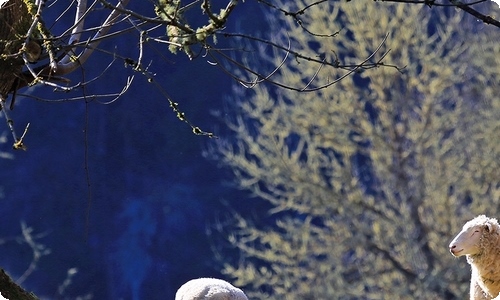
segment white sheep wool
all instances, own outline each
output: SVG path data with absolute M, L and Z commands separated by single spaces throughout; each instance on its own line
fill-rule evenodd
M 197 278 L 189 281 L 181 286 L 176 293 L 175 300 L 248 300 L 248 299 L 241 289 L 235 287 L 226 281 L 220 279 L 210 278 Z
M 6 298 L 4 298 L 1 294 L 1 292 L 0 295 L 0 300 L 10 300 Z

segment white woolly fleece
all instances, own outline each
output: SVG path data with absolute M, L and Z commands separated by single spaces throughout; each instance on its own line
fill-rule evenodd
M 470 300 L 483 300 L 500 299 L 500 226 L 496 218 L 489 218 L 484 215 L 480 215 L 466 223 L 463 227 L 461 232 L 454 238 L 449 247 L 451 252 L 455 257 L 466 256 L 468 262 L 471 266 L 471 271 Z
M 189 281 L 180 287 L 176 294 L 175 300 L 248 300 L 248 299 L 241 289 L 235 287 L 224 280 L 212 278 L 197 278 Z

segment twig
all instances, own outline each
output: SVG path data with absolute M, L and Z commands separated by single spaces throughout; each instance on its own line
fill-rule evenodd
M 33 229 L 27 226 L 25 222 L 21 222 L 22 233 L 23 237 L 23 242 L 26 242 L 32 250 L 33 256 L 32 260 L 29 266 L 22 275 L 16 282 L 18 284 L 22 284 L 31 273 L 35 270 L 37 265 L 39 261 L 42 256 L 50 254 L 51 251 L 42 244 L 36 242 L 35 240 L 37 237 L 32 235 Z M 40 234 L 37 236 L 43 236 L 46 234 Z
M 64 75 L 70 73 L 79 67 L 87 60 L 96 48 L 100 42 L 100 37 L 106 35 L 116 20 L 121 14 L 120 10 L 128 4 L 129 0 L 121 0 L 114 8 L 108 16 L 96 34 L 91 38 L 87 44 L 87 48 L 80 54 L 76 60 L 70 59 L 68 63 L 58 63 L 58 67 L 56 72 L 54 72 L 54 75 Z M 62 60 L 65 62 L 67 60 Z
M 484 14 L 472 8 L 473 5 L 487 1 L 485 0 L 479 0 L 474 2 L 468 3 L 463 3 L 458 0 L 449 0 L 450 4 L 443 3 L 439 3 L 434 0 L 374 0 L 381 2 L 392 2 L 410 4 L 422 4 L 426 5 L 430 7 L 435 6 L 439 6 L 444 7 L 454 6 L 473 16 L 487 24 L 493 25 L 494 26 L 500 28 L 500 21 L 493 18 L 493 17 Z
M 484 23 L 492 25 L 497 27 L 500 28 L 500 21 L 497 20 L 488 15 L 485 15 L 474 9 L 468 4 L 461 3 L 460 1 L 454 0 L 450 0 L 451 3 L 460 9 L 477 18 L 478 19 L 483 21 Z
M 10 130 L 14 140 L 13 149 L 18 150 L 26 150 L 26 146 L 24 145 L 23 140 L 26 134 L 29 127 L 29 122 L 27 125 L 21 137 L 21 138 L 18 139 L 14 127 L 14 123 L 13 121 L 10 117 L 7 111 L 5 100 L 1 95 L 0 98 L 0 105 L 1 109 L 3 112 L 8 126 Z

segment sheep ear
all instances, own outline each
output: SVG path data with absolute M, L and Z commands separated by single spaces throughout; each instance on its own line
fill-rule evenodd
M 491 224 L 487 223 L 486 223 L 484 227 L 486 232 L 490 232 L 491 230 Z

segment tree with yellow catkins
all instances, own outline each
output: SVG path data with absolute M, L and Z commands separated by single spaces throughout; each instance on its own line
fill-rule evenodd
M 227 228 L 229 242 L 241 252 L 241 261 L 225 264 L 223 272 L 238 279 L 234 284 L 243 287 L 251 299 L 464 299 L 468 293 L 469 271 L 464 262 L 456 261 L 447 250 L 449 242 L 465 221 L 478 214 L 500 215 L 500 145 L 498 141 L 500 126 L 500 56 L 499 35 L 460 13 L 402 4 L 382 5 L 368 1 L 336 2 L 329 1 L 309 7 L 308 13 L 301 17 L 302 25 L 311 33 L 341 31 L 342 35 L 332 36 L 329 44 L 315 35 L 297 31 L 288 18 L 274 20 L 282 27 L 281 40 L 302 51 L 314 50 L 327 60 L 367 57 L 388 33 L 387 40 L 372 59 L 380 59 L 405 69 L 387 68 L 369 69 L 344 79 L 329 88 L 306 93 L 275 89 L 262 84 L 238 96 L 237 109 L 241 114 L 227 121 L 237 140 L 225 139 L 210 153 L 233 170 L 238 185 L 272 206 L 268 220 L 273 226 L 260 226 L 246 216 L 237 216 L 235 228 Z M 289 60 L 272 76 L 293 86 L 306 85 L 309 77 L 324 80 L 337 77 L 336 70 L 322 72 L 303 61 Z M 307 2 L 277 0 L 275 5 L 294 11 Z

